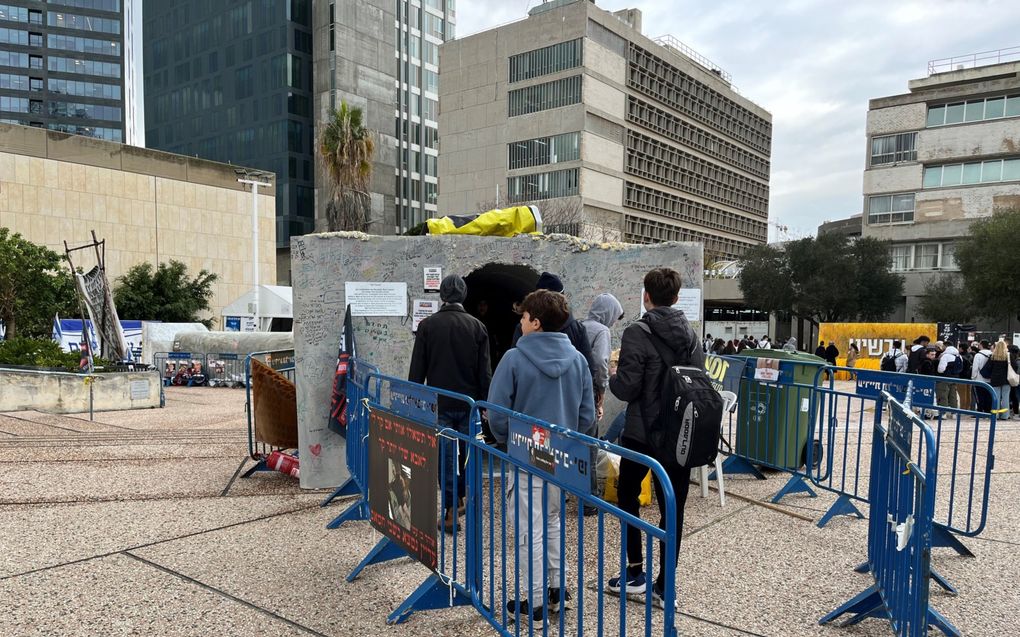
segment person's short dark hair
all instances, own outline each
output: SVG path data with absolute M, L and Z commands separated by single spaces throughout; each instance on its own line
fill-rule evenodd
M 987 349 L 991 348 L 991 344 L 988 340 L 982 339 L 980 342 L 981 347 Z
M 930 342 L 930 338 L 926 335 L 922 335 L 915 339 L 913 343 L 918 345 Z
M 544 332 L 555 332 L 560 330 L 569 318 L 569 309 L 566 298 L 563 294 L 542 289 L 531 292 L 522 302 L 520 308 L 522 313 L 527 312 L 531 319 L 537 319 L 540 323 Z
M 680 273 L 670 268 L 657 268 L 650 271 L 645 275 L 643 283 L 653 305 L 658 306 L 671 306 L 678 296 L 682 281 Z
M 899 349 L 902 345 L 901 341 L 899 340 L 894 340 L 893 339 L 892 344 L 893 349 Z

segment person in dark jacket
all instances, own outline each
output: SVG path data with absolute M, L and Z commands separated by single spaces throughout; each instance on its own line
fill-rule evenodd
M 619 399 L 627 402 L 626 419 L 620 445 L 646 455 L 654 455 L 645 435 L 647 424 L 652 423 L 659 417 L 661 379 L 669 366 L 680 364 L 704 368 L 704 355 L 699 340 L 683 312 L 672 307 L 676 303 L 681 285 L 681 274 L 669 268 L 656 268 L 645 275 L 643 303 L 647 313 L 623 332 L 619 364 L 609 383 L 610 391 Z M 643 568 L 642 534 L 634 527 L 627 532 L 627 570 L 607 582 L 606 590 L 615 594 L 644 594 L 648 588 Z M 649 472 L 647 466 L 622 458 L 618 486 L 618 500 L 620 509 L 640 517 L 639 496 L 642 482 Z M 678 546 L 683 533 L 684 509 L 689 489 L 690 469 L 674 467 L 666 470 L 675 495 L 676 511 L 676 530 Z M 650 590 L 653 604 L 662 608 L 665 576 L 664 546 L 660 544 L 659 573 Z M 665 528 L 665 511 L 661 485 L 656 478 L 654 482 L 660 514 L 660 528 Z M 652 339 L 658 339 L 673 355 L 673 360 L 663 361 Z
M 833 341 L 830 341 L 828 346 L 825 350 L 824 357 L 830 366 L 837 366 L 837 359 L 840 353 L 838 349 L 835 345 Z
M 467 313 L 462 304 L 467 295 L 467 284 L 460 276 L 450 275 L 441 280 L 440 299 L 444 303 L 437 313 L 423 320 L 419 325 L 413 348 L 408 380 L 463 394 L 475 400 L 485 400 L 488 395 L 491 376 L 488 333 L 482 322 Z M 463 467 L 466 456 L 464 444 L 460 443 L 460 453 L 456 453 L 453 443 L 445 439 L 448 448 L 444 454 L 446 466 L 443 472 L 446 478 L 443 488 L 444 506 L 446 510 L 445 526 L 449 532 L 454 529 L 454 516 L 458 508 L 454 496 L 454 478 L 456 482 L 458 499 L 464 497 L 465 484 Z M 438 396 L 438 423 L 468 435 L 470 410 L 467 404 L 449 397 Z M 458 457 L 461 465 L 459 472 L 454 465 Z
M 818 346 L 815 351 L 814 354 L 820 358 L 826 359 L 826 350 L 825 346 L 824 341 L 820 341 Z
M 931 341 L 926 335 L 922 335 L 914 340 L 908 358 L 907 373 L 918 373 L 918 365 L 927 357 L 926 349 Z
M 989 383 L 996 392 L 997 408 L 993 406 L 993 410 L 999 420 L 1010 420 L 1010 409 L 1009 400 L 1010 386 L 1008 382 L 1008 374 L 1010 363 L 1007 345 L 1001 338 L 995 345 L 992 351 L 989 363 L 990 367 Z
M 920 359 L 915 373 L 921 375 L 936 376 L 938 363 L 937 357 L 938 351 L 936 347 L 927 347 L 922 349 L 923 353 Z
M 566 321 L 558 331 L 567 335 L 571 343 L 585 358 L 589 365 L 589 371 L 593 378 L 598 374 L 598 361 L 594 359 L 586 328 L 569 313 Z M 543 272 L 540 276 L 536 285 L 536 290 L 543 289 L 559 293 L 563 292 L 564 287 L 559 277 L 548 272 Z M 519 322 L 515 328 L 512 343 L 514 348 L 522 334 L 522 329 Z

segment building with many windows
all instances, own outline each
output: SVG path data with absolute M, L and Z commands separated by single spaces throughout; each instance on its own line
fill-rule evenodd
M 134 0 L 0 0 L 0 122 L 32 126 L 131 144 L 139 144 L 133 104 L 129 100 L 125 78 L 131 75 L 132 54 L 124 44 L 134 40 L 127 37 L 128 25 L 124 18 Z
M 314 231 L 314 227 L 311 0 L 212 2 L 205 0 L 167 0 L 144 3 L 144 82 L 146 142 L 149 147 L 226 163 L 238 164 L 276 173 L 276 210 L 277 282 L 289 283 L 289 238 Z
M 368 126 L 379 133 L 371 192 L 371 232 L 383 234 L 405 231 L 437 213 L 438 173 L 439 47 L 443 42 L 454 37 L 455 0 L 370 0 L 358 3 L 338 3 L 333 0 L 316 1 L 314 17 L 316 43 L 315 78 L 315 110 L 318 127 L 343 100 L 362 109 Z M 323 227 L 330 190 L 328 183 L 317 183 L 319 226 Z
M 609 13 L 584 0 L 554 0 L 532 8 L 527 19 L 442 45 L 440 119 L 442 152 L 439 161 L 441 211 L 468 212 L 494 204 L 536 203 L 543 211 L 548 228 L 600 240 L 621 240 L 640 243 L 675 240 L 703 242 L 706 262 L 739 257 L 748 247 L 766 242 L 772 125 L 769 113 L 734 90 L 728 73 L 669 36 L 654 41 L 641 34 L 641 13 L 633 9 Z
M 922 320 L 915 309 L 927 286 L 944 272 L 955 273 L 955 240 L 967 233 L 971 220 L 992 214 L 998 209 L 1020 207 L 1020 62 L 979 65 L 969 55 L 961 66 L 960 60 L 935 61 L 929 64 L 929 77 L 909 81 L 909 93 L 870 100 L 867 121 L 867 150 L 863 184 L 864 206 L 863 235 L 892 241 L 892 268 L 905 277 L 905 298 L 890 320 L 899 321 Z

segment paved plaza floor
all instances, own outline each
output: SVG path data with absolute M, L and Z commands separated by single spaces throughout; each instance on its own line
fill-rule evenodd
M 343 579 L 379 538 L 365 521 L 331 531 L 324 527 L 345 505 L 342 501 L 320 509 L 325 492 L 300 490 L 295 479 L 273 472 L 238 478 L 248 466 L 243 391 L 221 388 L 168 388 L 165 409 L 76 415 L 21 412 L 0 414 L 0 604 L 6 635 L 330 636 L 489 635 L 495 632 L 469 607 L 418 613 L 403 625 L 387 626 L 384 619 L 426 576 L 425 568 L 406 559 L 370 567 L 352 584 Z M 867 520 L 837 518 L 825 528 L 733 496 L 723 508 L 714 493 L 705 500 L 694 485 L 689 502 L 679 569 L 681 635 L 853 636 L 892 635 L 887 621 L 869 620 L 850 628 L 817 625 L 818 618 L 867 586 L 870 579 L 851 570 L 866 558 Z M 966 542 L 977 557 L 964 558 L 947 549 L 934 549 L 932 564 L 960 590 L 954 598 L 933 585 L 930 602 L 968 636 L 1015 635 L 1020 601 L 1020 429 L 1015 421 L 1000 423 L 996 437 L 996 462 L 987 530 Z M 755 501 L 766 501 L 785 483 L 784 476 L 776 473 L 763 482 L 736 475 L 726 480 L 727 490 Z M 782 501 L 785 509 L 817 520 L 835 498 L 825 493 L 816 499 L 797 494 Z

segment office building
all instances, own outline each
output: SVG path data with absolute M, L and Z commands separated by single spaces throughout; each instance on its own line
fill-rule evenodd
M 346 4 L 323 0 L 314 9 L 316 48 L 315 71 L 317 130 L 341 100 L 362 109 L 368 126 L 379 133 L 371 189 L 370 232 L 384 234 L 403 232 L 437 213 L 438 163 L 439 46 L 455 34 L 455 0 L 398 0 L 396 4 L 380 0 Z M 324 181 L 317 184 L 319 226 L 323 228 L 331 186 Z
M 633 9 L 609 13 L 584 0 L 555 0 L 532 8 L 527 19 L 444 44 L 441 51 L 440 120 L 441 139 L 439 208 L 444 211 L 473 211 L 488 204 L 538 203 L 550 228 L 601 240 L 621 240 L 640 243 L 676 240 L 703 242 L 706 263 L 740 257 L 749 247 L 766 242 L 772 125 L 769 113 L 735 91 L 726 72 L 669 36 L 654 41 L 641 34 L 641 12 Z
M 838 234 L 851 238 L 862 237 L 863 216 L 859 213 L 846 218 L 836 220 L 826 221 L 819 225 L 817 229 L 817 234 L 819 237 L 825 234 Z
M 265 282 L 289 283 L 289 238 L 314 231 L 314 168 L 312 109 L 312 66 L 311 0 L 291 0 L 276 2 L 209 2 L 205 0 L 145 1 L 143 10 L 146 143 L 148 147 L 221 162 L 239 164 L 276 174 L 276 241 L 278 272 Z
M 968 233 L 969 223 L 1003 208 L 1020 208 L 1020 60 L 1002 63 L 1003 56 L 993 53 L 930 62 L 928 76 L 908 81 L 908 93 L 870 100 L 867 118 L 867 146 L 863 184 L 864 214 L 863 234 L 892 242 L 892 269 L 904 275 L 904 300 L 888 320 L 903 322 L 921 320 L 916 308 L 928 284 L 943 272 L 956 273 L 955 241 Z
M 0 122 L 25 125 L 138 145 L 131 92 L 126 85 L 126 77 L 133 76 L 132 53 L 125 44 L 132 44 L 125 17 L 136 0 L 0 0 Z
M 0 124 L 0 226 L 62 254 L 65 240 L 73 246 L 91 241 L 90 231 L 105 241 L 105 259 L 111 283 L 139 263 L 160 264 L 174 259 L 185 264 L 191 277 L 203 269 L 217 275 L 207 316 L 219 320 L 223 308 L 252 289 L 252 225 L 253 203 L 250 188 L 237 182 L 234 166 L 29 127 Z M 259 189 L 259 280 L 271 281 L 276 269 L 273 187 Z M 81 254 L 86 269 L 92 265 L 89 255 Z

